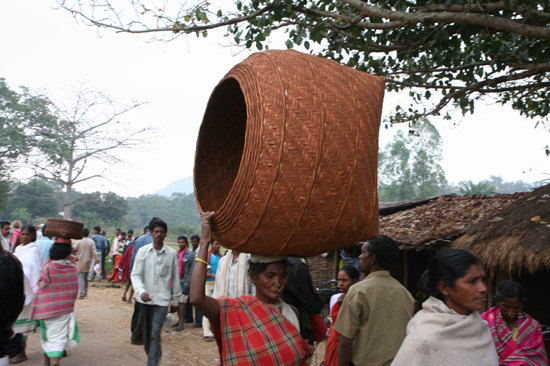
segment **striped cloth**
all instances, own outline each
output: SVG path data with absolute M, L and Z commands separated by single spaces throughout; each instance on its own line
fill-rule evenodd
M 310 353 L 311 349 L 295 327 L 270 307 L 255 298 L 248 296 L 243 296 L 239 298 L 221 298 L 217 299 L 220 304 L 220 324 L 214 324 L 214 334 L 219 347 L 222 365 L 227 366 L 239 365 L 270 366 L 297 365 L 306 365 L 306 353 Z
M 487 321 L 499 356 L 499 361 L 501 365 L 513 366 L 517 365 L 536 366 L 548 365 L 547 356 L 539 323 L 534 319 L 524 312 L 519 312 L 516 324 L 517 335 L 515 340 L 502 315 L 499 307 L 493 307 L 480 316 Z
M 31 317 L 33 309 L 33 303 L 25 306 L 19 316 L 12 328 L 14 333 L 20 333 L 24 335 L 28 333 L 35 332 L 38 325 L 37 321 L 32 319 Z
M 38 283 L 38 290 L 35 298 L 32 319 L 45 319 L 61 315 L 72 313 L 74 310 L 74 304 L 78 294 L 78 280 L 77 269 L 73 262 L 69 260 L 55 260 L 47 263 L 43 266 Z

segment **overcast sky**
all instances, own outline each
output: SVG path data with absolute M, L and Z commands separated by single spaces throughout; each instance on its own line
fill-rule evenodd
M 138 126 L 155 125 L 160 132 L 156 142 L 144 149 L 122 152 L 122 157 L 129 163 L 110 167 L 109 181 L 96 181 L 74 187 L 80 191 L 113 191 L 122 196 L 136 196 L 153 193 L 180 178 L 191 176 L 193 171 L 195 144 L 202 117 L 210 94 L 219 81 L 231 68 L 249 55 L 251 51 L 221 46 L 226 41 L 220 36 L 197 39 L 194 35 L 167 43 L 149 42 L 150 36 L 117 34 L 109 30 L 98 30 L 75 21 L 67 11 L 54 10 L 55 0 L 9 0 L 3 2 L 0 13 L 0 34 L 2 54 L 0 58 L 0 77 L 4 77 L 12 89 L 20 85 L 36 90 L 45 90 L 55 97 L 65 85 L 73 85 L 82 80 L 88 80 L 97 89 L 108 93 L 120 101 L 141 100 L 148 105 L 127 115 L 124 119 Z M 549 128 L 535 130 L 533 121 L 523 119 L 516 113 L 507 108 L 487 103 L 476 106 L 476 115 L 464 117 L 457 113 L 454 122 L 459 125 L 431 118 L 443 137 L 444 168 L 449 182 L 471 179 L 477 181 L 496 175 L 507 181 L 516 180 L 535 181 L 550 178 L 550 159 L 544 155 L 543 147 L 550 141 Z M 386 95 L 384 114 L 394 105 L 407 97 L 405 93 L 398 95 Z M 381 145 L 385 145 L 395 131 L 381 129 Z

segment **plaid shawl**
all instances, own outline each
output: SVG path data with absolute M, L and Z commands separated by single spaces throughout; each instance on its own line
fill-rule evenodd
M 305 357 L 306 351 L 305 342 L 296 328 L 270 307 L 255 298 L 248 296 L 243 296 L 239 298 L 221 298 L 217 299 L 220 304 L 220 324 L 214 324 L 214 334 L 219 347 L 222 365 L 227 366 L 239 365 L 270 366 L 297 365 L 306 365 Z
M 74 311 L 74 304 L 78 294 L 78 284 L 77 269 L 73 262 L 69 260 L 57 260 L 55 261 L 50 261 L 44 265 L 38 282 L 38 289 L 34 303 L 32 319 L 45 319 L 61 315 L 68 314 Z
M 513 340 L 512 333 L 508 327 L 502 315 L 499 307 L 493 307 L 480 316 L 487 321 L 499 356 L 499 361 L 501 365 L 520 365 L 535 366 L 548 365 L 546 353 L 541 330 L 538 322 L 524 312 L 519 313 L 516 325 L 518 328 L 518 333 L 516 341 Z

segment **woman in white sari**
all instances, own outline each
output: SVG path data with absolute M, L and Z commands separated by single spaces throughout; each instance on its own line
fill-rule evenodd
M 492 339 L 486 323 L 478 313 L 485 306 L 487 288 L 485 284 L 485 272 L 479 258 L 466 250 L 450 249 L 435 257 L 422 277 L 422 284 L 431 296 L 423 304 L 423 309 L 412 318 L 407 326 L 407 335 L 392 363 L 393 366 L 472 365 L 483 366 L 487 365 L 498 366 L 498 359 Z
M 36 330 L 37 325 L 37 321 L 31 319 L 34 299 L 41 268 L 42 252 L 40 246 L 35 243 L 36 239 L 36 229 L 31 225 L 27 225 L 22 227 L 19 239 L 21 244 L 16 247 L 14 254 L 19 260 L 22 265 L 25 278 L 25 305 L 13 328 L 14 332 L 23 334 L 23 351 L 10 359 L 10 364 L 18 363 L 27 360 L 25 351 L 27 334 Z

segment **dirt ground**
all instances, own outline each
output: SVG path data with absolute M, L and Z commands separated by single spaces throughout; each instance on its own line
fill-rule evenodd
M 109 283 L 103 282 L 91 282 L 87 298 L 76 301 L 75 310 L 81 343 L 72 349 L 68 351 L 68 357 L 61 360 L 61 366 L 79 366 L 96 365 L 109 366 L 146 365 L 146 357 L 143 346 L 130 345 L 130 324 L 133 311 L 133 305 L 122 301 L 123 288 L 106 287 Z M 163 331 L 162 338 L 162 366 L 170 366 L 219 365 L 219 354 L 215 342 L 205 342 L 202 338 L 202 328 L 194 328 L 191 324 L 187 324 L 182 332 Z M 39 333 L 29 335 L 27 346 L 28 360 L 19 364 L 23 366 L 36 366 L 43 365 L 44 360 L 40 342 Z M 324 341 L 317 348 L 312 360 L 311 365 L 315 366 L 321 363 L 324 353 Z

